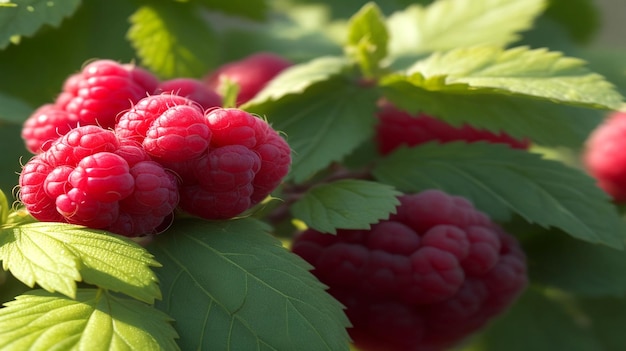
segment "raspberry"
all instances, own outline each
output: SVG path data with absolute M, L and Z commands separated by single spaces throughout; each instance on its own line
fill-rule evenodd
M 59 107 L 76 116 L 80 125 L 98 125 L 104 128 L 110 128 L 114 127 L 118 114 L 128 109 L 135 103 L 145 96 L 154 92 L 157 87 L 158 82 L 157 78 L 147 71 L 132 65 L 124 65 L 111 60 L 98 60 L 90 63 L 84 67 L 80 73 L 70 76 L 64 84 L 63 91 L 57 98 L 56 103 Z
M 157 92 L 171 93 L 172 94 L 183 96 L 200 104 L 205 110 L 211 108 L 221 106 L 222 102 L 221 96 L 211 89 L 201 80 L 190 78 L 177 78 L 161 82 L 157 89 Z
M 140 147 L 135 144 L 118 140 L 113 132 L 93 125 L 89 125 L 76 128 L 54 142 L 49 149 L 29 160 L 23 168 L 19 180 L 21 201 L 33 217 L 41 221 L 67 222 L 110 231 L 127 236 L 136 236 L 158 233 L 163 223 L 168 222 L 179 199 L 177 184 L 173 175 L 165 170 L 161 165 L 151 160 L 148 154 Z
M 75 115 L 69 113 L 53 104 L 44 104 L 34 111 L 24 123 L 22 129 L 21 136 L 25 143 L 26 148 L 33 154 L 41 153 L 50 147 L 51 142 L 70 131 L 73 128 L 77 126 L 78 122 Z
M 231 218 L 254 206 L 266 197 L 277 187 L 289 170 L 291 160 L 289 147 L 285 140 L 263 120 L 239 109 L 230 108 L 207 109 L 206 119 L 212 134 L 208 152 L 196 159 L 180 162 L 166 163 L 166 167 L 174 169 L 182 179 L 180 207 L 187 212 L 209 219 Z
M 486 130 L 477 129 L 469 125 L 464 125 L 460 127 L 454 127 L 439 119 L 424 114 L 412 115 L 395 107 L 391 103 L 383 102 L 377 114 L 379 121 L 376 127 L 376 138 L 379 151 L 383 155 L 391 152 L 401 145 L 414 146 L 433 141 L 444 143 L 455 141 L 461 141 L 472 142 L 483 141 L 506 144 L 513 148 L 520 149 L 527 149 L 530 141 L 516 139 L 505 133 L 496 134 Z
M 625 146 L 626 128 L 626 112 L 613 112 L 592 132 L 586 142 L 585 149 L 583 153 L 583 162 L 587 170 L 597 181 L 598 186 L 611 196 L 616 203 L 622 203 L 626 202 L 626 153 L 622 152 Z
M 501 313 L 512 304 L 527 284 L 525 257 L 515 238 L 507 234 L 485 215 L 474 208 L 468 200 L 436 190 L 428 190 L 418 194 L 404 195 L 399 198 L 401 203 L 389 219 L 373 225 L 370 230 L 338 230 L 335 236 L 308 229 L 295 238 L 292 250 L 314 266 L 313 273 L 325 284 L 329 286 L 329 293 L 346 306 L 346 312 L 353 326 L 348 330 L 357 347 L 362 350 L 446 350 L 485 325 L 491 318 Z
M 264 88 L 267 83 L 282 71 L 293 64 L 281 56 L 268 52 L 259 52 L 246 57 L 240 60 L 227 63 L 203 78 L 210 90 L 220 93 L 224 84 L 228 81 L 235 83 L 239 86 L 239 92 L 235 104 L 240 105 L 252 99 L 258 92 Z

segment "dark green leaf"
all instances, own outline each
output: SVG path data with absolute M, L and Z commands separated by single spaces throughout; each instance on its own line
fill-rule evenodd
M 498 318 L 492 326 L 479 336 L 476 343 L 470 350 L 475 351 L 554 351 L 558 350 L 577 351 L 602 351 L 603 349 L 589 328 L 580 324 L 568 309 L 567 304 L 557 298 L 548 297 L 544 292 L 530 288 L 504 316 Z
M 464 84 L 445 84 L 443 76 L 427 79 L 417 74 L 410 77 L 398 75 L 389 76 L 381 83 L 384 95 L 397 106 L 411 112 L 423 112 L 441 119 L 455 126 L 467 123 L 479 128 L 486 129 L 496 132 L 504 131 L 518 139 L 529 138 L 537 143 L 549 146 L 562 146 L 579 147 L 585 141 L 590 131 L 600 122 L 604 111 L 557 104 L 551 101 L 539 99 L 527 96 L 506 94 L 489 88 L 472 88 Z
M 626 344 L 626 335 L 623 331 L 623 328 L 626 323 L 626 299 L 622 298 L 596 298 L 594 299 L 579 299 L 579 304 L 583 311 L 587 315 L 589 325 L 596 338 L 602 345 L 602 351 L 623 351 Z
M 81 0 L 21 0 L 14 6 L 4 6 L 0 7 L 0 49 L 4 49 L 13 41 L 18 40 L 22 36 L 32 36 L 44 25 L 58 26 L 64 18 L 71 16 L 81 4 Z
M 175 319 L 180 336 L 179 346 L 185 350 L 340 350 L 348 350 L 347 320 L 339 303 L 324 291 L 324 286 L 308 271 L 311 267 L 304 261 L 284 248 L 280 242 L 267 233 L 269 228 L 261 222 L 249 219 L 212 222 L 190 219 L 178 221 L 165 235 L 159 236 L 150 249 L 164 266 L 158 272 L 165 298 L 156 305 Z
M 227 1 L 219 0 L 199 0 L 199 2 L 207 6 L 211 10 L 221 12 L 232 15 L 245 17 L 257 20 L 261 20 L 266 18 L 266 12 L 268 8 L 266 0 L 231 0 Z
M 300 94 L 290 94 L 273 103 L 247 107 L 247 110 L 267 118 L 275 129 L 285 133 L 293 152 L 292 170 L 288 176 L 298 182 L 304 181 L 333 162 L 340 160 L 372 136 L 375 119 L 376 102 L 378 95 L 377 91 L 359 86 L 354 82 L 342 77 L 315 84 Z
M 376 182 L 352 179 L 348 179 L 325 184 L 318 185 L 307 192 L 304 197 L 292 205 L 291 209 L 294 216 L 304 222 L 310 227 L 322 232 L 335 234 L 337 229 L 369 229 L 370 225 L 382 219 L 387 219 L 390 213 L 395 213 L 395 209 L 399 204 L 397 197 L 400 193 L 390 186 Z
M 218 62 L 219 56 L 215 35 L 206 22 L 201 18 L 197 8 L 190 3 L 178 3 L 177 2 L 154 2 L 148 5 L 141 6 L 130 18 L 131 26 L 127 35 L 143 64 L 165 79 L 183 77 L 194 77 L 198 78 L 205 75 Z
M 617 248 L 623 248 L 624 224 L 606 194 L 595 185 L 595 180 L 579 170 L 565 166 L 557 161 L 542 159 L 540 155 L 513 149 L 500 144 L 454 142 L 445 144 L 431 143 L 412 148 L 399 148 L 377 164 L 372 173 L 379 181 L 395 186 L 399 191 L 416 192 L 431 188 L 436 188 L 469 198 L 477 207 L 497 220 L 508 220 L 511 213 L 517 213 L 528 222 L 547 227 L 556 227 L 577 238 L 594 243 L 600 243 Z
M 4 308 L 0 309 L 0 350 L 39 350 L 43 351 L 88 350 L 92 351 L 119 350 L 180 350 L 175 341 L 177 334 L 170 323 L 172 319 L 159 310 L 135 300 L 117 297 L 101 289 L 78 289 L 75 299 L 41 290 L 35 290 L 16 297 L 14 301 L 6 303 Z

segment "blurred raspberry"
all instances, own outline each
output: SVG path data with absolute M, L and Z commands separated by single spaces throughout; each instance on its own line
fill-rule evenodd
M 437 190 L 428 190 L 418 194 L 401 196 L 397 214 L 372 226 L 370 230 L 338 230 L 337 235 L 324 234 L 310 229 L 295 238 L 292 250 L 314 266 L 313 273 L 325 284 L 329 286 L 329 292 L 347 307 L 346 312 L 353 326 L 349 331 L 356 346 L 363 350 L 444 350 L 455 345 L 480 328 L 511 305 L 527 284 L 525 257 L 516 240 L 504 232 L 485 215 L 477 210 L 464 198 L 449 195 Z
M 69 76 L 63 86 L 63 90 L 56 99 L 55 104 L 69 113 L 75 115 L 80 125 L 96 125 L 106 128 L 113 128 L 119 114 L 125 111 L 142 98 L 154 92 L 158 84 L 158 79 L 148 71 L 130 64 L 121 64 L 112 60 L 97 60 L 87 64 L 79 73 Z
M 238 106 L 250 100 L 260 91 L 264 88 L 266 84 L 282 71 L 292 65 L 290 61 L 276 54 L 268 52 L 259 52 L 238 60 L 227 63 L 205 77 L 203 79 L 211 90 L 219 93 L 227 82 L 236 83 L 239 87 L 239 92 L 236 101 L 237 106 Z
M 194 101 L 201 105 L 206 110 L 215 107 L 220 107 L 222 103 L 222 99 L 221 96 L 211 89 L 201 80 L 190 78 L 176 78 L 161 82 L 157 89 L 157 93 L 169 93 L 182 96 Z
M 138 236 L 157 233 L 161 225 L 169 219 L 178 203 L 179 195 L 175 178 L 156 162 L 152 161 L 146 152 L 138 146 L 119 141 L 113 132 L 93 125 L 88 125 L 75 128 L 52 143 L 50 149 L 30 159 L 23 168 L 19 178 L 20 199 L 32 216 L 41 221 L 65 222 L 82 225 L 92 228 L 103 229 L 127 236 Z
M 597 180 L 598 186 L 611 196 L 615 202 L 620 203 L 626 202 L 626 152 L 623 151 L 626 146 L 626 112 L 613 112 L 591 133 L 586 143 L 585 150 L 583 154 L 583 163 L 590 174 Z
M 486 130 L 480 130 L 468 125 L 464 125 L 460 127 L 454 127 L 439 119 L 424 114 L 412 115 L 399 109 L 388 102 L 382 102 L 377 115 L 379 122 L 376 127 L 376 138 L 378 148 L 381 154 L 387 154 L 402 145 L 413 146 L 433 141 L 444 143 L 455 141 L 461 141 L 472 142 L 483 141 L 506 144 L 513 148 L 520 149 L 527 149 L 530 144 L 528 140 L 518 140 L 505 133 L 496 134 Z

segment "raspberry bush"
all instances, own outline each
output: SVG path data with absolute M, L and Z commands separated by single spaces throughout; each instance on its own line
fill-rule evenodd
M 594 41 L 601 22 L 596 2 L 559 0 L 281 1 L 55 1 L 27 0 L 0 3 L 0 131 L 3 141 L 0 205 L 0 350 L 344 350 L 377 351 L 623 350 L 626 344 L 620 325 L 626 322 L 626 257 L 624 253 L 626 173 L 621 152 L 624 136 L 624 54 L 599 50 Z

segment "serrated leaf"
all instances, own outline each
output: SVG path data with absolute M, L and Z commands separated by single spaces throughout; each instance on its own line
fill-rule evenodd
M 28 117 L 32 112 L 33 108 L 24 102 L 17 98 L 0 93 L 0 123 L 5 122 L 22 125 L 22 124 Z
M 242 107 L 248 111 L 266 117 L 275 129 L 285 133 L 289 144 L 292 149 L 292 166 L 288 178 L 298 183 L 306 180 L 335 161 L 340 160 L 372 136 L 378 93 L 374 90 L 357 86 L 354 82 L 339 76 L 334 79 L 315 84 L 300 94 L 290 94 L 273 103 Z
M 44 25 L 58 26 L 64 18 L 71 16 L 81 4 L 81 0 L 56 0 L 52 1 L 46 0 L 22 0 L 14 6 L 9 7 L 7 6 L 0 7 L 0 49 L 4 49 L 12 42 L 13 38 L 23 36 L 32 36 Z
M 600 75 L 589 71 L 585 66 L 586 62 L 580 59 L 565 56 L 558 52 L 551 52 L 545 49 L 530 49 L 526 46 L 507 49 L 491 46 L 460 48 L 441 53 L 435 53 L 428 58 L 417 62 L 406 71 L 409 76 L 417 73 L 426 78 L 443 77 L 446 85 L 465 84 L 474 89 L 491 88 L 508 94 L 520 94 L 570 104 L 600 108 L 617 109 L 621 106 L 623 98 L 615 89 L 613 85 Z
M 181 77 L 202 77 L 217 63 L 219 51 L 217 49 L 215 34 L 202 18 L 196 8 L 190 3 L 164 2 L 152 2 L 152 4 L 140 6 L 130 18 L 131 26 L 128 31 L 127 36 L 144 65 L 165 79 Z
M 223 12 L 227 14 L 245 17 L 252 19 L 259 20 L 265 19 L 268 7 L 265 0 L 231 0 L 227 1 L 219 0 L 199 0 L 199 2 L 207 6 L 210 10 L 214 11 Z
M 561 229 L 570 235 L 579 239 L 622 249 L 625 225 L 606 194 L 596 186 L 594 179 L 579 170 L 568 167 L 557 161 L 542 159 L 540 155 L 513 149 L 500 144 L 454 142 L 442 144 L 432 142 L 411 148 L 399 148 L 377 164 L 373 171 L 375 178 L 405 192 L 417 192 L 432 188 L 439 189 L 469 198 L 477 207 L 497 220 L 509 220 L 511 213 L 516 213 L 529 223 L 535 223 L 543 227 L 553 227 Z
M 261 222 L 250 219 L 211 222 L 190 219 L 179 221 L 164 235 L 154 241 L 150 249 L 164 266 L 158 272 L 165 298 L 155 305 L 176 319 L 176 327 L 180 334 L 179 344 L 183 350 L 209 350 L 348 350 L 347 320 L 340 304 L 324 291 L 324 286 L 308 271 L 311 267 L 304 261 L 284 248 L 279 241 L 268 234 L 268 227 Z
M 354 61 L 358 62 L 365 77 L 375 77 L 379 70 L 380 63 L 387 55 L 387 47 L 389 38 L 384 17 L 377 5 L 373 2 L 369 2 L 360 9 L 350 20 L 348 24 L 348 36 L 345 51 Z
M 153 307 L 131 299 L 117 297 L 103 290 L 97 289 L 78 289 L 75 299 L 41 290 L 35 290 L 19 296 L 13 301 L 6 303 L 4 308 L 0 309 L 0 349 L 7 350 L 57 351 L 76 350 L 104 351 L 109 350 L 179 350 L 174 339 L 178 336 L 170 323 L 171 318 Z
M 612 249 L 602 245 L 592 245 L 558 233 L 546 231 L 537 235 L 533 240 L 525 242 L 524 249 L 530 259 L 528 265 L 529 275 L 533 283 L 552 288 L 556 288 L 578 296 L 597 297 L 606 296 L 621 297 L 626 296 L 626 252 Z
M 590 131 L 602 120 L 604 111 L 559 104 L 549 101 L 528 96 L 504 93 L 490 88 L 474 88 L 462 83 L 447 84 L 444 77 L 440 76 L 427 79 L 420 74 L 405 76 L 395 74 L 385 77 L 381 83 L 384 96 L 400 108 L 412 112 L 422 112 L 441 119 L 455 126 L 466 124 L 496 132 L 504 131 L 519 139 L 528 138 L 540 144 L 548 146 L 566 146 L 578 148 L 586 139 Z
M 313 85 L 327 81 L 340 75 L 349 68 L 349 63 L 344 57 L 322 56 L 311 60 L 307 62 L 292 66 L 282 71 L 267 84 L 252 100 L 241 106 L 242 109 L 251 110 L 257 109 L 265 103 L 270 103 L 288 95 L 302 93 Z
M 563 302 L 548 296 L 540 290 L 528 289 L 503 317 L 498 317 L 486 331 L 481 334 L 471 349 L 473 351 L 499 351 L 503 350 L 512 351 L 553 351 L 557 350 L 580 351 L 599 351 L 604 350 L 588 327 L 583 326 L 576 320 L 576 316 L 571 314 L 568 310 L 567 302 Z
M 337 229 L 369 229 L 371 224 L 376 223 L 382 219 L 387 219 L 391 213 L 395 213 L 395 209 L 399 204 L 397 197 L 401 194 L 390 186 L 376 182 L 352 179 L 347 179 L 319 185 L 311 189 L 299 200 L 292 205 L 291 211 L 294 216 L 305 223 L 310 227 L 322 232 L 335 234 Z
M 518 33 L 531 27 L 534 20 L 545 8 L 546 0 L 439 0 L 426 7 L 418 5 L 411 5 L 404 10 L 394 13 L 389 17 L 387 22 L 390 34 L 390 53 L 396 56 L 416 54 L 479 45 L 493 45 L 502 46 L 516 41 L 519 37 Z
M 0 229 L 0 259 L 3 263 L 3 270 L 10 270 L 12 274 L 26 285 L 33 287 L 35 283 L 51 293 L 56 291 L 73 298 L 76 291 L 76 281 L 81 281 L 125 294 L 152 304 L 155 299 L 161 298 L 161 293 L 157 284 L 157 279 L 150 267 L 160 266 L 145 249 L 128 239 L 101 231 L 63 223 L 34 222 L 12 227 Z

